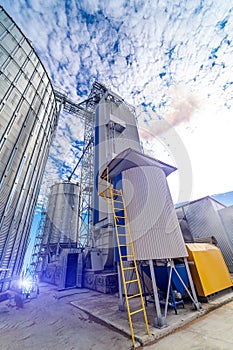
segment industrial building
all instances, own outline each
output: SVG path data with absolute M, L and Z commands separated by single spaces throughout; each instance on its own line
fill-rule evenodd
M 28 244 L 30 230 L 44 170 L 49 152 L 49 148 L 53 139 L 57 123 L 57 112 L 55 96 L 51 82 L 40 60 L 31 44 L 7 13 L 0 6 L 0 132 L 0 261 L 0 291 L 8 288 L 12 279 L 20 275 L 24 257 Z
M 215 242 L 222 252 L 225 262 L 230 272 L 233 272 L 233 248 L 230 237 L 233 235 L 229 231 L 229 213 L 226 219 L 224 214 L 232 210 L 230 210 L 216 200 L 209 196 L 208 196 L 176 207 L 177 216 L 186 242 Z

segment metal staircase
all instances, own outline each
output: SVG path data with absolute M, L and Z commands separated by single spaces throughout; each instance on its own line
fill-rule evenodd
M 142 293 L 142 289 L 135 256 L 134 249 L 126 208 L 124 197 L 121 189 L 115 189 L 109 180 L 108 175 L 108 169 L 107 171 L 107 175 L 103 177 L 99 176 L 98 187 L 98 195 L 104 198 L 110 206 L 113 213 L 116 237 L 116 240 L 118 248 L 119 259 L 123 286 L 127 311 L 133 346 L 136 347 L 135 335 L 133 325 L 133 316 L 139 313 L 143 313 L 147 334 L 150 334 L 147 316 L 145 308 L 144 299 Z M 129 293 L 129 288 L 132 283 L 135 291 L 133 294 Z M 135 305 L 136 303 L 135 299 L 140 300 L 140 305 Z

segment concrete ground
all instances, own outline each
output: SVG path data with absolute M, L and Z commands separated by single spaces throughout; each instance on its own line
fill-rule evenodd
M 205 315 L 199 319 L 192 322 L 187 326 L 160 340 L 157 343 L 147 347 L 144 349 L 151 350 L 165 350 L 172 349 L 185 350 L 189 349 L 204 350 L 228 350 L 233 349 L 233 334 L 232 330 L 233 320 L 233 302 L 231 302 Z
M 108 295 L 85 289 L 72 289 L 58 292 L 54 285 L 41 284 L 39 297 L 24 303 L 24 307 L 17 309 L 15 305 L 8 306 L 8 301 L 0 302 L 0 350 L 26 350 L 38 348 L 42 350 L 76 350 L 106 350 L 131 349 L 131 342 L 127 314 L 118 310 L 119 298 L 115 295 Z M 143 319 L 139 314 L 135 320 L 135 335 L 140 349 L 157 350 L 169 349 L 180 350 L 188 348 L 202 350 L 233 349 L 233 334 L 232 330 L 233 318 L 233 290 L 228 290 L 212 297 L 208 303 L 203 303 L 201 311 L 193 311 L 191 303 L 185 303 L 185 308 L 179 305 L 177 316 L 172 309 L 168 309 L 168 327 L 161 329 L 155 328 L 155 312 L 153 303 L 148 303 L 147 311 L 151 333 L 150 337 L 146 335 Z

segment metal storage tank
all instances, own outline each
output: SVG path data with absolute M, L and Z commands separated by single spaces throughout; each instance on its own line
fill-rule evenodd
M 130 147 L 141 152 L 141 147 L 136 122 L 134 108 L 125 102 L 120 96 L 109 90 L 104 95 L 97 106 L 95 117 L 95 143 L 94 166 L 94 213 L 93 218 L 95 247 L 100 248 L 103 253 L 103 266 L 111 267 L 113 263 L 113 238 L 112 217 L 110 209 L 104 199 L 98 196 L 98 178 L 99 170 L 101 169 L 119 153 Z
M 220 210 L 226 207 L 214 199 L 208 196 L 203 198 L 196 200 L 180 206 L 176 209 L 177 215 L 179 219 L 185 219 L 187 223 L 190 232 L 194 240 L 202 238 L 202 239 L 214 236 L 217 241 L 217 245 L 220 249 L 222 253 L 227 266 L 231 273 L 233 270 L 233 248 L 230 243 L 227 235 L 219 215 L 219 210 Z
M 53 254 L 60 253 L 56 251 L 60 246 L 64 248 L 75 247 L 77 246 L 78 229 L 78 219 L 79 197 L 79 186 L 76 184 L 68 182 L 54 184 L 51 188 L 51 191 L 49 197 L 46 217 L 44 230 L 43 237 L 43 242 L 42 242 L 44 246 L 48 245 L 50 248 L 50 250 Z
M 57 123 L 57 112 L 54 92 L 49 78 L 40 60 L 36 54 L 31 44 L 1 6 L 0 9 L 0 131 L 0 259 L 0 290 L 6 290 L 9 286 L 11 279 L 20 274 L 27 246 L 31 224 L 44 170 L 48 156 L 49 150 Z

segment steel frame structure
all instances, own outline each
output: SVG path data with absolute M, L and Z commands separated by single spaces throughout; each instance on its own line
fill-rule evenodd
M 44 229 L 46 216 L 46 212 L 44 208 L 42 208 L 41 215 L 41 216 L 38 227 L 33 249 L 29 268 L 27 268 L 26 272 L 26 276 L 30 278 L 30 277 L 34 278 L 37 273 L 40 273 L 43 262 L 43 256 L 44 254 L 42 250 L 42 242 Z
M 67 98 L 67 96 L 55 90 L 55 94 L 57 101 L 60 105 L 60 111 L 63 106 L 64 111 L 70 114 L 75 115 L 79 118 L 84 121 L 84 151 L 82 156 L 80 183 L 80 193 L 79 216 L 78 235 L 77 246 L 82 247 L 89 246 L 92 241 L 92 222 L 93 200 L 94 163 L 94 143 L 95 121 L 95 110 L 96 106 L 107 90 L 105 86 L 97 82 L 95 82 L 92 87 L 89 97 L 85 100 L 78 104 Z
M 63 110 L 72 115 L 76 116 L 84 122 L 84 144 L 83 153 L 71 175 L 68 178 L 69 182 L 75 171 L 79 165 L 81 166 L 80 187 L 79 219 L 77 246 L 82 248 L 93 245 L 93 201 L 94 167 L 94 154 L 95 120 L 95 113 L 96 107 L 102 98 L 106 95 L 106 101 L 113 101 L 117 104 L 125 103 L 135 114 L 134 108 L 126 103 L 121 97 L 111 91 L 102 84 L 96 81 L 93 85 L 90 93 L 87 99 L 79 103 L 76 103 L 67 97 L 67 95 L 59 91 L 55 90 L 55 94 L 56 100 L 59 106 L 58 109 L 58 116 Z M 38 238 L 36 244 L 39 245 Z

